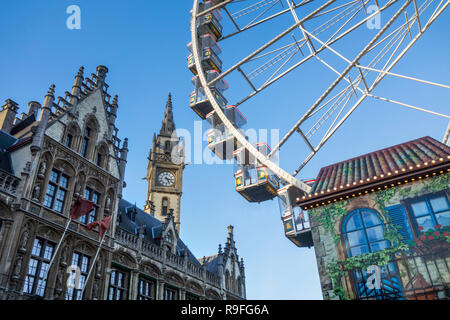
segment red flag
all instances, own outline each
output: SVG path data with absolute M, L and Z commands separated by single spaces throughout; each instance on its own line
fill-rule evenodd
M 71 215 L 71 220 L 74 220 L 80 217 L 90 213 L 94 208 L 94 203 L 80 196 L 81 197 L 78 197 L 72 208 Z
M 96 227 L 97 225 L 99 228 L 99 233 L 102 238 L 103 238 L 103 236 L 109 227 L 110 225 L 112 216 L 109 216 L 99 221 L 95 221 L 91 223 L 86 226 L 87 229 L 90 230 Z

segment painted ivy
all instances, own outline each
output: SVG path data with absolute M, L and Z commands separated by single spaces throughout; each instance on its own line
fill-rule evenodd
M 381 267 L 387 265 L 392 258 L 393 255 L 397 255 L 408 250 L 409 246 L 405 244 L 400 244 L 399 246 L 387 248 L 383 250 L 364 254 L 337 261 L 332 261 L 327 264 L 326 267 L 327 272 L 332 282 L 333 290 L 333 294 L 343 300 L 348 300 L 349 298 L 342 283 L 342 279 L 346 276 L 347 272 L 358 269 L 365 270 L 372 265 L 376 265 Z
M 437 240 L 444 240 L 450 244 L 450 238 L 449 229 L 445 227 L 439 230 L 429 230 L 425 233 L 421 235 L 420 239 L 407 245 L 401 242 L 402 237 L 399 231 L 399 227 L 395 225 L 386 209 L 386 204 L 388 204 L 393 197 L 399 196 L 403 199 L 412 197 L 429 192 L 437 192 L 447 189 L 450 184 L 450 174 L 445 174 L 425 180 L 424 179 L 422 188 L 414 188 L 411 186 L 405 186 L 402 188 L 389 188 L 375 193 L 375 201 L 379 210 L 384 216 L 386 221 L 383 237 L 390 242 L 393 246 L 380 251 L 360 255 L 341 260 L 329 262 L 326 266 L 327 273 L 332 282 L 334 295 L 342 299 L 349 299 L 342 285 L 342 280 L 345 276 L 347 272 L 357 269 L 365 269 L 371 265 L 385 266 L 392 259 L 392 255 L 396 255 L 408 250 L 410 246 L 417 245 L 421 245 L 424 240 L 431 241 L 433 236 Z M 320 225 L 331 234 L 336 245 L 340 240 L 340 236 L 336 233 L 335 224 L 348 213 L 347 206 L 351 200 L 345 200 L 318 208 L 310 211 L 311 217 Z

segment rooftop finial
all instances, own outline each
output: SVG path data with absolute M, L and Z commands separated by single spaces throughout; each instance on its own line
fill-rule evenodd
M 84 71 L 84 66 L 81 66 L 79 69 L 78 73 L 77 74 L 78 77 L 83 77 Z
M 117 94 L 113 97 L 113 101 L 112 104 L 116 106 L 118 105 L 118 95 Z
M 231 225 L 229 225 L 228 228 L 228 232 L 229 236 L 232 236 L 233 235 L 233 231 L 234 227 Z
M 52 84 L 49 89 L 47 95 L 53 96 L 55 92 L 55 86 L 56 85 Z

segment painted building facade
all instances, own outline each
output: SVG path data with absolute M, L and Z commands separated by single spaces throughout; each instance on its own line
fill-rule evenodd
M 98 66 L 95 74 L 86 77 L 82 66 L 76 75 L 71 92 L 66 92 L 64 97 L 55 97 L 55 86 L 51 85 L 42 105 L 35 101 L 29 102 L 28 111 L 18 116 L 19 106 L 9 98 L 0 113 L 0 300 L 35 299 L 79 300 L 84 299 L 138 300 L 161 299 L 245 299 L 245 274 L 243 262 L 239 260 L 230 226 L 225 250 L 220 247 L 215 259 L 197 259 L 179 237 L 180 208 L 168 203 L 165 209 L 153 202 L 150 194 L 144 212 L 122 198 L 128 150 L 128 139 L 120 140 L 115 123 L 119 106 L 117 95 L 111 97 L 106 80 L 108 69 L 104 66 Z M 80 195 L 94 203 L 94 211 L 76 220 L 69 221 L 69 214 L 73 204 Z M 111 216 L 112 220 L 97 259 L 93 261 L 100 242 L 98 229 L 88 230 L 85 225 Z M 153 159 L 153 166 L 179 169 L 177 179 L 178 201 L 181 196 L 181 175 L 185 165 L 170 166 L 168 160 L 161 164 L 158 159 Z M 164 135 L 174 128 L 170 97 L 160 134 Z M 79 272 L 81 288 L 66 285 L 75 268 Z M 168 196 L 174 191 L 161 187 L 157 191 Z M 58 248 L 65 226 L 69 226 L 64 240 Z M 173 127 L 163 129 L 171 118 Z M 235 270 L 233 280 L 225 276 Z
M 322 168 L 317 177 L 310 194 L 299 199 L 298 204 L 302 210 L 308 211 L 311 220 L 313 241 L 324 299 L 401 299 L 408 300 L 449 299 L 450 295 L 450 152 L 449 147 L 429 137 L 414 140 Z

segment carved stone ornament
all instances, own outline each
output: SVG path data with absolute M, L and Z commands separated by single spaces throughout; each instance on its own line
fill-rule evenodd
M 20 241 L 20 244 L 19 251 L 24 252 L 27 250 L 27 246 L 29 238 L 29 233 L 28 229 L 25 229 L 25 230 L 22 234 Z
M 102 270 L 102 263 L 101 259 L 99 259 L 96 264 L 96 278 L 101 278 Z
M 14 267 L 13 271 L 12 276 L 13 279 L 18 279 L 20 277 L 20 273 L 22 268 L 22 258 L 20 255 L 16 260 L 14 264 Z
M 62 292 L 63 288 L 63 277 L 62 270 L 59 270 L 56 277 L 55 290 L 58 293 Z
M 67 266 L 68 253 L 68 249 L 67 246 L 68 245 L 64 246 L 61 252 L 61 257 L 60 262 L 61 266 Z
M 105 206 L 105 212 L 110 212 L 111 210 L 111 198 L 109 195 L 106 197 Z
M 41 163 L 39 167 L 38 176 L 40 179 L 44 179 L 47 169 L 47 163 L 45 159 L 41 162 Z
M 31 161 L 27 161 L 29 162 L 26 162 L 24 169 L 25 174 L 26 173 L 29 173 L 31 170 Z
M 97 281 L 95 283 L 94 281 L 92 292 L 92 299 L 95 300 L 97 299 L 99 291 L 99 285 Z
M 34 187 L 32 195 L 32 200 L 38 202 L 40 198 L 41 194 L 41 189 L 39 184 L 38 184 Z

